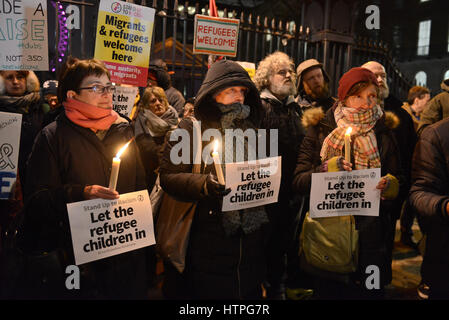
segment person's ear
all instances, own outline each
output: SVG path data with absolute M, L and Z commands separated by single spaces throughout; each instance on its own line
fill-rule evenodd
M 73 99 L 75 97 L 76 93 L 74 90 L 68 90 L 66 94 L 67 98 Z

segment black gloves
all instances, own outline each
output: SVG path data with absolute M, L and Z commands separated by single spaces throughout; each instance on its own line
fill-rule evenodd
M 217 179 L 216 175 L 209 174 L 206 180 L 205 189 L 205 194 L 210 197 L 215 198 L 221 198 L 227 195 L 231 192 L 231 188 L 225 189 L 225 185 L 220 184 Z

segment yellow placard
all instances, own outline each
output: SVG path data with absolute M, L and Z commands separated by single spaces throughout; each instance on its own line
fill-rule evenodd
M 148 67 L 151 44 L 151 40 L 153 27 L 153 21 L 149 21 L 103 11 L 99 11 L 95 50 L 95 58 L 114 63 L 131 65 L 141 67 Z

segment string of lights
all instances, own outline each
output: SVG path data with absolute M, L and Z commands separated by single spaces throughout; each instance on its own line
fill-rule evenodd
M 58 17 L 59 32 L 58 36 L 57 53 L 54 59 L 49 63 L 51 64 L 50 68 L 51 72 L 56 72 L 56 63 L 62 63 L 66 53 L 68 46 L 68 30 L 66 24 L 67 17 L 63 5 L 59 1 L 57 2 L 51 1 L 51 3 L 55 9 L 57 13 Z

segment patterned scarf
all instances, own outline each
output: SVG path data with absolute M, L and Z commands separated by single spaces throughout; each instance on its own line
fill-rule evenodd
M 81 101 L 69 98 L 68 100 L 63 102 L 64 107 L 66 116 L 74 123 L 82 127 L 91 129 L 100 130 L 108 130 L 118 117 L 118 114 L 114 110 L 110 109 L 106 109 L 98 107 L 97 106 L 82 102 Z
M 352 143 L 352 148 L 351 152 L 354 160 L 354 167 L 356 170 L 370 168 L 378 168 L 381 166 L 380 157 L 377 145 L 377 140 L 373 129 L 378 119 L 382 118 L 383 112 L 379 104 L 368 110 L 350 108 L 345 106 L 339 101 L 334 113 L 335 119 L 337 126 L 324 140 L 320 155 L 323 162 L 335 156 L 343 156 L 344 138 L 347 127 L 352 127 L 351 139 Z
M 242 128 L 235 123 L 235 120 L 244 120 L 250 115 L 250 107 L 239 103 L 235 103 L 230 105 L 225 105 L 217 103 L 219 109 L 222 113 L 221 121 L 223 142 L 225 155 L 225 163 L 234 161 L 231 159 L 241 159 L 248 160 L 248 154 L 256 155 L 255 151 L 256 147 L 249 144 L 247 139 L 243 135 L 244 127 Z M 243 210 L 223 212 L 222 218 L 222 222 L 225 232 L 228 236 L 236 234 L 241 229 L 245 234 L 249 234 L 259 229 L 262 224 L 269 222 L 267 215 L 263 206 L 244 209 Z M 242 129 L 233 132 L 236 137 L 236 142 L 233 149 L 232 143 L 226 143 L 225 138 L 225 129 Z M 225 166 L 224 162 L 222 165 L 224 174 L 226 177 Z

